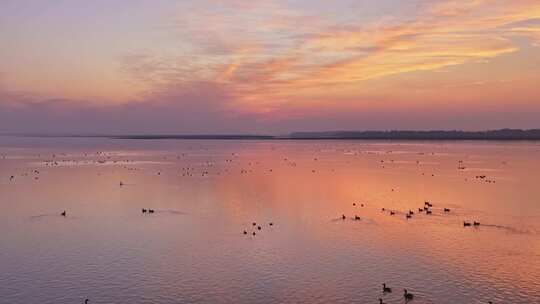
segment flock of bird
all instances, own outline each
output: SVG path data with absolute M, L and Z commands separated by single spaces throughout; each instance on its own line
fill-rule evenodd
M 425 201 L 424 206 L 418 209 L 418 213 L 424 213 L 427 215 L 433 215 L 433 205 L 431 202 Z M 476 221 L 470 222 L 464 221 L 463 224 L 464 227 L 473 226 L 477 227 L 480 226 L 480 222 Z M 396 215 L 397 211 L 388 209 L 383 207 L 381 210 L 383 212 L 388 212 L 389 215 L 392 216 Z M 409 210 L 404 213 L 406 219 L 411 219 L 416 212 Z M 443 213 L 450 213 L 450 208 L 443 207 L 445 208 L 441 209 Z M 354 215 L 353 220 L 361 220 L 360 216 Z M 341 217 L 344 221 L 347 217 L 344 213 Z M 356 206 L 356 203 L 353 203 L 353 206 Z M 364 204 L 361 204 L 361 207 L 364 207 Z
M 255 236 L 257 233 L 256 231 L 260 231 L 262 230 L 262 226 L 257 224 L 256 222 L 252 222 L 252 226 L 253 230 L 251 233 L 251 235 Z M 244 235 L 248 235 L 248 229 L 243 230 L 243 232 Z M 273 222 L 269 222 L 268 225 L 269 226 L 271 227 L 275 225 L 274 224 Z

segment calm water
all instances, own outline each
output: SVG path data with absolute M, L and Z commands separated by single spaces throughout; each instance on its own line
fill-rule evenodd
M 286 141 L 163 141 L 88 139 L 47 139 L 0 137 L 0 303 L 82 303 L 86 297 L 93 303 L 376 303 L 382 297 L 386 303 L 403 303 L 403 288 L 414 294 L 414 303 L 540 303 L 540 142 L 466 142 Z M 426 200 L 433 204 L 431 216 L 417 212 Z M 481 222 L 479 227 L 463 227 L 463 220 Z M 381 285 L 385 281 L 394 292 L 383 295 Z M 142 214 L 141 208 L 155 208 L 155 214 Z M 415 213 L 410 220 L 404 216 L 410 209 Z

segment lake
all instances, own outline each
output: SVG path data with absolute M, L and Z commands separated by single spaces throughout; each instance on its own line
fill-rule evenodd
M 37 303 L 115 303 L 380 303 L 403 303 L 403 289 L 414 294 L 414 303 L 540 303 L 540 142 L 430 141 L 380 141 L 206 140 L 143 140 L 92 138 L 40 138 L 3 136 L 0 142 L 0 303 L 20 304 Z M 383 293 L 382 282 L 393 289 L 391 293 Z

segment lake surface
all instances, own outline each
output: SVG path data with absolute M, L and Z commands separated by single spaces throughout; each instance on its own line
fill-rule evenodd
M 379 303 L 379 297 L 386 303 L 403 303 L 403 288 L 414 294 L 414 303 L 540 303 L 540 142 L 512 142 L 316 141 L 118 140 L 94 138 L 0 138 L 0 303 L 83 303 L 87 297 L 90 304 L 99 303 Z M 427 201 L 432 204 L 430 215 L 418 211 Z M 463 221 L 480 221 L 480 226 L 464 227 Z M 393 289 L 392 293 L 382 294 L 382 282 Z M 155 209 L 155 214 L 142 213 L 143 208 Z M 410 210 L 415 212 L 409 220 L 404 215 Z

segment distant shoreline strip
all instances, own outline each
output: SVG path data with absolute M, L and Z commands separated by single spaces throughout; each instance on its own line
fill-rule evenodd
M 129 139 L 140 140 L 474 140 L 535 141 L 540 140 L 540 129 L 531 129 L 527 130 L 517 129 L 502 129 L 498 130 L 478 131 L 462 131 L 456 130 L 450 131 L 446 130 L 418 131 L 397 130 L 389 131 L 336 131 L 314 132 L 295 132 L 285 135 L 260 135 L 238 134 L 193 134 L 189 135 L 183 134 L 158 134 L 150 135 L 132 134 L 122 135 L 100 134 L 28 134 L 0 134 L 6 136 L 35 137 L 59 137 L 92 138 Z

